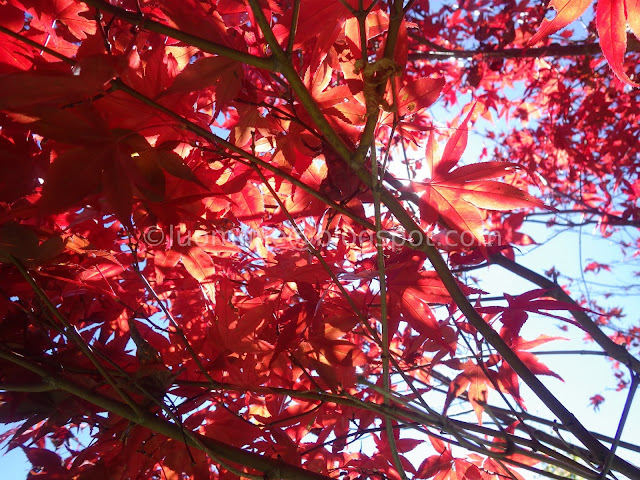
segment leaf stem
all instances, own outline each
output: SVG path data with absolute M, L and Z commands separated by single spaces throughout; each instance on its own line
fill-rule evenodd
M 295 36 L 297 31 L 299 15 L 301 0 L 294 0 L 291 23 L 289 31 L 289 36 L 287 48 L 287 55 L 291 60 L 293 53 L 293 48 L 295 40 Z

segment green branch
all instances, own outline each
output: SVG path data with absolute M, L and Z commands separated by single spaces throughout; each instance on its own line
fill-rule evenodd
M 0 358 L 18 365 L 41 376 L 44 382 L 59 390 L 63 390 L 107 411 L 180 442 L 185 442 L 191 446 L 206 451 L 211 451 L 217 456 L 242 466 L 264 472 L 264 478 L 279 478 L 293 480 L 329 480 L 329 477 L 289 464 L 280 460 L 275 460 L 259 454 L 245 451 L 241 449 L 196 433 L 192 431 L 185 439 L 185 432 L 180 426 L 163 419 L 149 412 L 136 413 L 127 405 L 63 378 L 51 375 L 47 370 L 37 365 L 32 364 L 28 359 L 14 352 L 0 348 Z
M 408 233 L 415 237 L 419 249 L 425 252 L 453 300 L 472 326 L 493 346 L 514 371 L 534 392 L 556 416 L 593 454 L 597 462 L 604 463 L 609 452 L 551 392 L 537 377 L 490 325 L 488 325 L 467 299 L 437 248 L 430 244 L 425 233 L 406 210 L 400 201 L 394 197 L 392 193 L 382 187 L 380 194 L 381 201 L 398 220 Z M 375 122 L 369 117 L 358 151 L 353 155 L 330 125 L 302 82 L 277 41 L 259 5 L 257 0 L 248 0 L 260 27 L 279 64 L 279 71 L 283 73 L 303 105 L 321 132 L 338 153 L 365 184 L 372 189 L 371 173 L 362 162 L 370 146 L 370 142 L 363 146 L 365 135 L 370 135 L 372 140 L 375 129 Z M 385 58 L 392 58 L 399 25 L 402 20 L 402 1 L 394 0 L 390 19 L 389 34 L 385 48 Z M 617 458 L 620 473 L 640 477 L 640 469 Z
M 144 30 L 152 31 L 175 39 L 196 47 L 205 52 L 222 56 L 252 66 L 270 71 L 274 70 L 273 62 L 269 58 L 259 57 L 245 52 L 239 51 L 192 34 L 187 33 L 147 18 L 140 14 L 131 12 L 113 5 L 103 0 L 81 0 L 82 2 L 103 12 L 107 12 L 131 24 L 139 27 Z

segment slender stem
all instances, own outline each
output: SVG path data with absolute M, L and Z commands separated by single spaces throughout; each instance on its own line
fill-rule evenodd
M 58 389 L 66 391 L 101 408 L 142 426 L 180 442 L 185 441 L 184 431 L 180 426 L 163 419 L 150 412 L 143 411 L 140 416 L 127 405 L 102 395 L 64 378 L 50 375 L 48 371 L 37 365 L 33 364 L 23 356 L 0 347 L 0 358 L 16 364 L 41 376 L 45 382 Z M 212 452 L 217 456 L 242 466 L 264 472 L 263 478 L 278 478 L 294 480 L 330 480 L 328 477 L 285 462 L 280 459 L 272 459 L 266 456 L 244 450 L 194 432 L 185 439 L 187 444 L 199 449 L 206 448 L 205 453 Z M 197 444 L 193 438 L 197 439 Z
M 620 420 L 617 429 L 614 441 L 612 445 L 608 456 L 600 474 L 599 480 L 604 480 L 609 472 L 613 458 L 615 457 L 615 453 L 620 441 L 633 401 L 638 385 L 640 382 L 640 376 L 632 373 L 631 383 Z
M 324 114 L 307 88 L 300 78 L 295 69 L 278 43 L 276 38 L 259 4 L 258 0 L 247 0 L 250 6 L 257 22 L 267 42 L 273 53 L 273 56 L 278 66 L 278 71 L 282 73 L 288 82 L 290 86 L 320 132 L 335 151 L 344 159 L 350 158 L 351 154 L 350 150 L 346 144 L 331 126 Z
M 339 0 L 342 5 L 349 10 L 351 14 L 355 16 L 356 14 L 356 12 L 352 6 L 345 0 Z
M 189 341 L 184 334 L 183 330 L 178 323 L 175 318 L 166 306 L 161 300 L 147 279 L 140 270 L 136 251 L 132 250 L 134 257 L 134 269 L 137 275 L 142 281 L 146 289 L 156 302 L 173 328 L 174 328 L 174 334 L 177 335 L 183 345 L 186 349 L 198 368 L 209 381 L 213 381 L 213 379 L 205 368 L 200 359 L 197 355 Z
M 0 384 L 0 391 L 11 392 L 17 392 L 38 393 L 55 390 L 55 387 L 47 383 L 43 382 L 42 383 L 30 384 Z
M 371 156 L 372 167 L 373 199 L 376 231 L 375 240 L 379 283 L 380 301 L 380 319 L 382 334 L 382 352 L 381 356 L 382 368 L 382 379 L 384 392 L 388 394 L 391 392 L 390 377 L 390 350 L 389 352 L 390 341 L 387 306 L 387 293 L 384 251 L 383 245 L 379 237 L 379 233 L 382 229 L 381 212 L 381 205 L 379 191 L 382 185 L 382 181 L 378 174 L 378 167 L 375 148 L 375 145 L 371 145 Z M 402 480 L 407 480 L 407 476 L 402 464 L 398 451 L 395 439 L 392 420 L 386 415 L 384 419 L 385 428 L 389 446 L 396 470 L 400 476 Z M 390 398 L 385 395 L 384 400 L 385 404 L 390 405 Z
M 295 36 L 297 31 L 298 22 L 301 0 L 294 0 L 294 4 L 293 8 L 291 24 L 289 31 L 289 36 L 287 50 L 287 56 L 291 59 L 293 52 L 293 48 L 295 40 Z
M 18 259 L 12 257 L 12 261 L 14 265 L 55 319 L 57 319 L 64 328 L 64 333 L 82 352 L 93 364 L 97 370 L 117 393 L 126 403 L 136 415 L 141 416 L 143 411 L 133 400 L 128 393 L 123 390 L 117 383 L 110 374 L 98 360 L 93 353 L 90 346 L 86 344 L 84 340 L 77 331 L 76 327 L 69 322 L 60 312 L 37 283 L 28 271 Z
M 409 54 L 409 61 L 425 59 L 443 60 L 449 58 L 471 58 L 476 57 L 499 58 L 530 58 L 553 57 L 582 56 L 587 56 L 600 55 L 602 51 L 599 43 L 578 44 L 570 45 L 562 45 L 554 43 L 544 47 L 529 48 L 487 49 L 466 50 L 464 49 L 451 49 L 443 47 L 423 38 L 420 34 L 409 33 L 409 36 L 416 41 L 433 49 L 432 51 L 422 52 L 414 52 Z M 640 41 L 636 40 L 631 33 L 628 37 L 628 46 L 627 51 L 631 52 L 636 51 L 640 51 Z

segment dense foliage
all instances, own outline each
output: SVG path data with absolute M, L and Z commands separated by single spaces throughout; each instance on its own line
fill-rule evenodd
M 516 262 L 519 250 L 533 241 L 523 230 L 526 221 L 543 217 L 548 224 L 597 225 L 603 237 L 627 229 L 623 252 L 634 257 L 639 246 L 639 70 L 640 1 L 627 0 L 551 0 L 557 16 L 535 1 L 328 0 L 0 0 L 0 421 L 12 426 L 3 436 L 9 448 L 23 448 L 33 467 L 29 478 L 52 479 L 398 479 L 477 480 L 530 478 L 533 471 L 557 479 L 563 471 L 588 479 L 640 478 L 640 470 L 617 454 L 619 439 L 595 434 L 539 378 L 557 375 L 530 350 L 553 340 L 550 335 L 522 338 L 523 325 L 537 315 L 551 315 L 579 328 L 609 358 L 621 389 L 630 391 L 620 424 L 622 430 L 640 374 L 637 321 L 603 329 L 622 311 L 575 296 L 558 284 L 558 272 L 535 272 Z M 509 284 L 484 291 L 467 272 L 497 264 L 532 282 L 532 291 L 509 296 Z M 520 385 L 524 383 L 554 414 L 545 419 L 527 413 Z M 472 129 L 487 136 L 484 150 L 463 156 Z M 585 266 L 590 273 L 611 268 L 603 260 Z M 451 415 L 463 405 L 472 407 L 472 415 Z

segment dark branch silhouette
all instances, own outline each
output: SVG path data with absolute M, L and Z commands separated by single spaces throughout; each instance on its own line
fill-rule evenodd
M 495 49 L 486 48 L 473 50 L 459 49 L 452 49 L 446 48 L 413 34 L 409 34 L 411 38 L 421 44 L 433 49 L 432 51 L 410 53 L 408 59 L 412 61 L 426 59 L 469 58 L 478 56 L 496 58 L 528 58 L 551 57 L 568 57 L 577 56 L 598 55 L 602 53 L 599 43 L 591 43 L 567 45 L 562 45 L 555 43 L 543 47 Z M 633 35 L 628 35 L 627 52 L 636 52 L 640 51 L 640 41 L 636 39 Z

